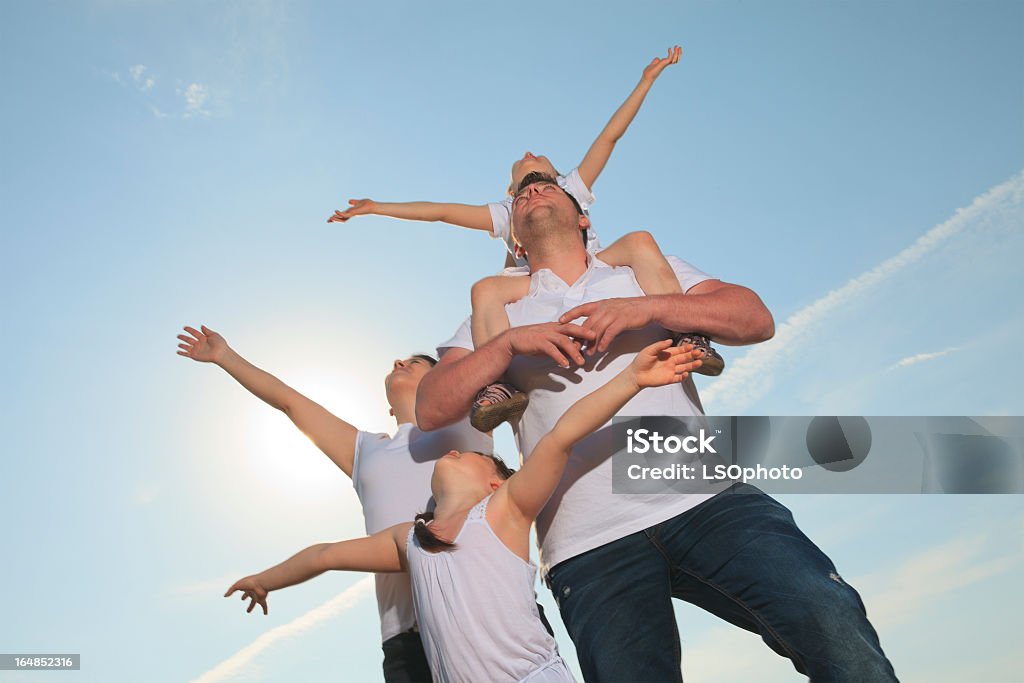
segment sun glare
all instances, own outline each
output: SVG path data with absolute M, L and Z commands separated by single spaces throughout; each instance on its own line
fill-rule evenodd
M 299 501 L 312 502 L 336 499 L 341 491 L 351 491 L 349 480 L 332 461 L 323 454 L 286 416 L 259 403 L 254 403 L 246 410 L 244 447 L 259 481 L 278 495 Z M 375 414 L 365 397 L 344 392 L 340 383 L 331 378 L 317 377 L 311 372 L 293 372 L 288 375 L 291 384 L 334 414 L 357 428 L 372 430 L 385 430 L 387 423 Z M 379 409 L 386 411 L 386 404 Z

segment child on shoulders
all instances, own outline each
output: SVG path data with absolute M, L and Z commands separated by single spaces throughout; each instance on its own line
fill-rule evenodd
M 525 179 L 541 175 L 568 193 L 582 215 L 589 215 L 589 208 L 596 201 L 591 189 L 606 165 L 616 144 L 626 132 L 655 81 L 666 67 L 679 61 L 682 48 L 673 46 L 664 58 L 654 58 L 644 70 L 640 81 L 599 134 L 578 166 L 563 177 L 546 157 L 528 152 L 512 165 L 507 195 L 502 201 L 483 205 L 425 202 L 385 203 L 367 199 L 351 199 L 349 209 L 336 211 L 327 222 L 344 222 L 355 216 L 372 214 L 417 221 L 438 221 L 487 232 L 494 238 L 503 240 L 509 253 L 505 266 L 527 266 L 527 256 L 513 239 L 511 228 L 512 204 Z M 584 235 L 586 250 L 610 266 L 627 266 L 633 269 L 638 283 L 647 295 L 681 293 L 679 284 L 653 237 L 647 232 L 630 232 L 604 250 L 592 226 Z M 477 282 L 472 291 L 474 345 L 479 346 L 510 326 L 503 307 L 526 296 L 529 279 L 495 276 Z M 473 404 L 471 422 L 480 431 L 489 432 L 500 424 L 520 416 L 528 404 L 528 396 L 505 381 L 482 388 Z M 703 354 L 704 365 L 696 372 L 716 377 L 724 368 L 724 361 L 706 336 L 694 332 L 677 334 L 676 342 L 694 344 Z

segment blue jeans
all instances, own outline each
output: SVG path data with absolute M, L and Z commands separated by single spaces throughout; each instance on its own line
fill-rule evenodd
M 770 648 L 791 660 L 796 669 L 814 681 L 869 683 L 897 680 L 893 668 L 885 656 L 858 593 L 840 577 L 830 559 L 798 529 L 788 509 L 752 485 L 737 484 L 708 501 L 669 520 L 559 563 L 549 571 L 546 581 L 552 591 L 569 634 L 575 644 L 586 681 L 682 681 L 679 636 L 670 597 L 688 601 L 737 626 L 759 634 Z

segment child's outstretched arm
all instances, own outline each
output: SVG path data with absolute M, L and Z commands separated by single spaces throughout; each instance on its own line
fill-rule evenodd
M 671 340 L 663 340 L 647 347 L 638 353 L 631 364 L 603 386 L 579 400 L 563 414 L 551 431 L 540 440 L 520 470 L 512 476 L 504 487 L 512 507 L 527 519 L 534 520 L 555 489 L 565 468 L 572 448 L 581 440 L 603 425 L 643 388 L 661 386 L 681 381 L 692 370 L 700 366 L 691 346 L 673 347 Z
M 668 50 L 667 58 L 655 58 L 644 70 L 639 83 L 611 118 L 592 145 L 578 167 L 580 177 L 588 188 L 592 188 L 594 183 L 609 159 L 616 143 L 625 133 L 641 106 L 646 96 L 656 79 L 667 66 L 678 62 L 681 54 L 681 47 L 675 46 Z
M 350 478 L 352 473 L 357 431 L 356 427 L 337 417 L 321 406 L 289 386 L 276 377 L 253 365 L 232 349 L 221 335 L 202 325 L 199 331 L 191 327 L 183 328 L 189 335 L 177 335 L 180 341 L 178 354 L 202 362 L 209 362 L 220 366 L 240 384 L 254 395 L 273 407 L 285 413 L 302 432 Z
M 378 202 L 371 199 L 351 199 L 349 209 L 336 211 L 326 222 L 345 222 L 354 216 L 371 214 L 386 216 L 398 219 L 429 222 L 442 222 L 461 227 L 492 232 L 492 219 L 487 205 L 472 205 L 453 203 L 415 202 L 390 203 Z
M 303 550 L 281 563 L 259 573 L 239 580 L 228 589 L 224 597 L 229 597 L 236 591 L 242 591 L 242 599 L 250 599 L 249 612 L 259 603 L 265 615 L 269 612 L 266 600 L 268 592 L 302 583 L 329 570 L 341 570 L 371 572 L 405 572 L 404 553 L 404 543 L 410 527 L 410 523 L 403 523 L 364 538 L 338 542 L 317 544 Z

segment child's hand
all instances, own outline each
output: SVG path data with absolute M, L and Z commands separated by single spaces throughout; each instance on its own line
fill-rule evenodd
M 374 213 L 376 206 L 374 200 L 365 198 L 363 199 L 353 199 L 349 200 L 350 207 L 344 211 L 336 210 L 332 216 L 327 219 L 327 223 L 334 222 L 344 222 L 354 216 Z
M 668 65 L 677 63 L 681 55 L 681 47 L 677 45 L 669 49 L 666 58 L 654 58 L 650 64 L 643 71 L 642 79 L 652 83 Z
M 265 615 L 269 614 L 266 599 L 268 592 L 259 582 L 255 576 L 249 576 L 238 581 L 229 588 L 223 597 L 229 597 L 237 590 L 243 591 L 241 598 L 244 602 L 248 597 L 251 601 L 246 613 L 251 613 L 257 603 L 261 606 Z
M 667 385 L 684 380 L 691 371 L 700 366 L 702 362 L 699 358 L 699 352 L 695 352 L 692 344 L 679 347 L 672 346 L 672 340 L 668 339 L 653 344 L 640 351 L 633 360 L 631 367 L 637 386 L 641 388 Z
M 187 326 L 183 329 L 192 336 L 180 335 L 176 337 L 183 342 L 178 345 L 180 350 L 176 354 L 202 362 L 217 362 L 229 348 L 223 337 L 219 334 L 202 325 L 200 331 Z

